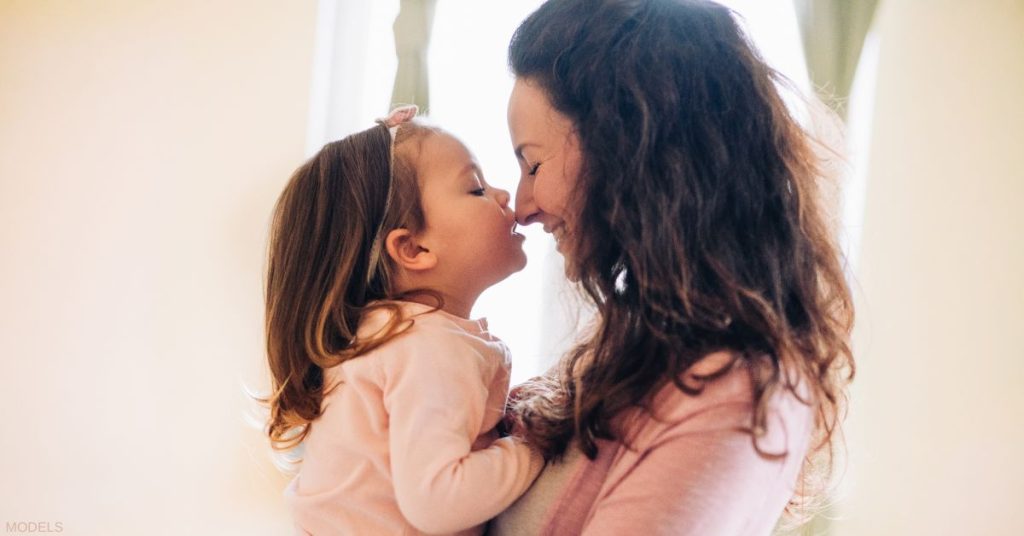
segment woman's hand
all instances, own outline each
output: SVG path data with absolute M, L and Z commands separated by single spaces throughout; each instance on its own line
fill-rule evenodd
M 528 383 L 539 380 L 542 377 L 535 377 L 522 384 L 517 385 L 511 389 L 506 400 L 504 415 L 501 421 L 498 422 L 497 429 L 502 437 L 509 436 L 515 436 L 521 438 L 525 437 L 524 425 L 516 408 L 517 404 L 521 399 Z

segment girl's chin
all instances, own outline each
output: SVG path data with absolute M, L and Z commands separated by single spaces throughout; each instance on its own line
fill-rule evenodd
M 527 266 L 527 257 L 524 251 L 520 247 L 515 251 L 510 253 L 505 270 L 500 275 L 499 282 L 505 279 L 515 273 L 522 271 Z
M 517 251 L 516 259 L 513 263 L 514 268 L 512 271 L 512 273 L 518 272 L 524 269 L 528 263 L 528 260 L 525 252 L 521 249 Z

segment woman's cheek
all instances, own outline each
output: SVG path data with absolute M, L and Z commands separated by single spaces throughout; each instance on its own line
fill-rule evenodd
M 534 190 L 537 203 L 541 209 L 548 213 L 564 219 L 568 213 L 566 209 L 570 202 L 572 194 L 575 188 L 580 167 L 577 158 L 568 158 L 556 168 L 559 173 L 550 173 L 537 177 Z

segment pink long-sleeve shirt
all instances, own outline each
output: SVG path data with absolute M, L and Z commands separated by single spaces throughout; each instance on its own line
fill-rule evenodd
M 375 350 L 325 371 L 325 383 L 341 382 L 323 401 L 323 414 L 313 422 L 305 440 L 301 470 L 284 492 L 292 511 L 297 533 L 323 536 L 338 534 L 481 534 L 485 522 L 509 506 L 530 485 L 544 464 L 542 457 L 517 438 L 498 438 L 494 429 L 503 414 L 509 384 L 510 358 L 506 345 L 488 332 L 486 319 L 468 320 L 415 303 L 400 302 L 404 313 L 414 319 L 413 327 Z M 362 321 L 358 336 L 370 336 L 386 323 L 388 312 L 379 310 Z
M 625 413 L 620 420 L 631 435 L 632 450 L 620 442 L 599 440 L 599 456 L 589 461 L 576 446 L 571 446 L 562 462 L 549 464 L 523 497 L 491 523 L 488 534 L 522 536 L 551 535 L 618 536 L 628 534 L 651 536 L 765 536 L 771 533 L 796 488 L 797 478 L 808 448 L 813 426 L 814 408 L 797 400 L 790 391 L 777 392 L 769 398 L 767 434 L 758 441 L 763 452 L 786 454 L 781 460 L 765 459 L 755 451 L 750 435 L 737 429 L 751 425 L 753 384 L 746 366 L 739 366 L 713 382 L 698 396 L 689 396 L 670 383 L 654 397 L 651 413 L 639 411 Z M 705 374 L 715 370 L 730 357 L 725 352 L 708 355 L 690 371 Z M 800 398 L 809 400 L 804 383 Z

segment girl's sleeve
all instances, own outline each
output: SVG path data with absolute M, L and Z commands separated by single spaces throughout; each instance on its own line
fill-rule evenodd
M 426 533 L 455 532 L 481 524 L 504 510 L 522 494 L 539 473 L 544 463 L 540 455 L 516 437 L 500 438 L 483 450 L 471 451 L 472 442 L 480 435 L 489 393 L 487 388 L 495 366 L 473 345 L 454 336 L 424 332 L 415 337 L 402 337 L 401 352 L 385 371 L 383 400 L 389 416 L 390 442 L 390 463 L 398 507 L 409 523 Z
M 598 501 L 582 532 L 586 536 L 633 534 L 685 536 L 746 533 L 748 523 L 767 507 L 779 492 L 779 483 L 786 464 L 760 457 L 754 449 L 749 434 L 719 426 L 715 423 L 735 421 L 748 415 L 749 406 L 730 404 L 705 413 L 698 421 L 670 430 L 648 447 L 638 460 Z M 791 455 L 802 456 L 803 450 L 797 449 Z

